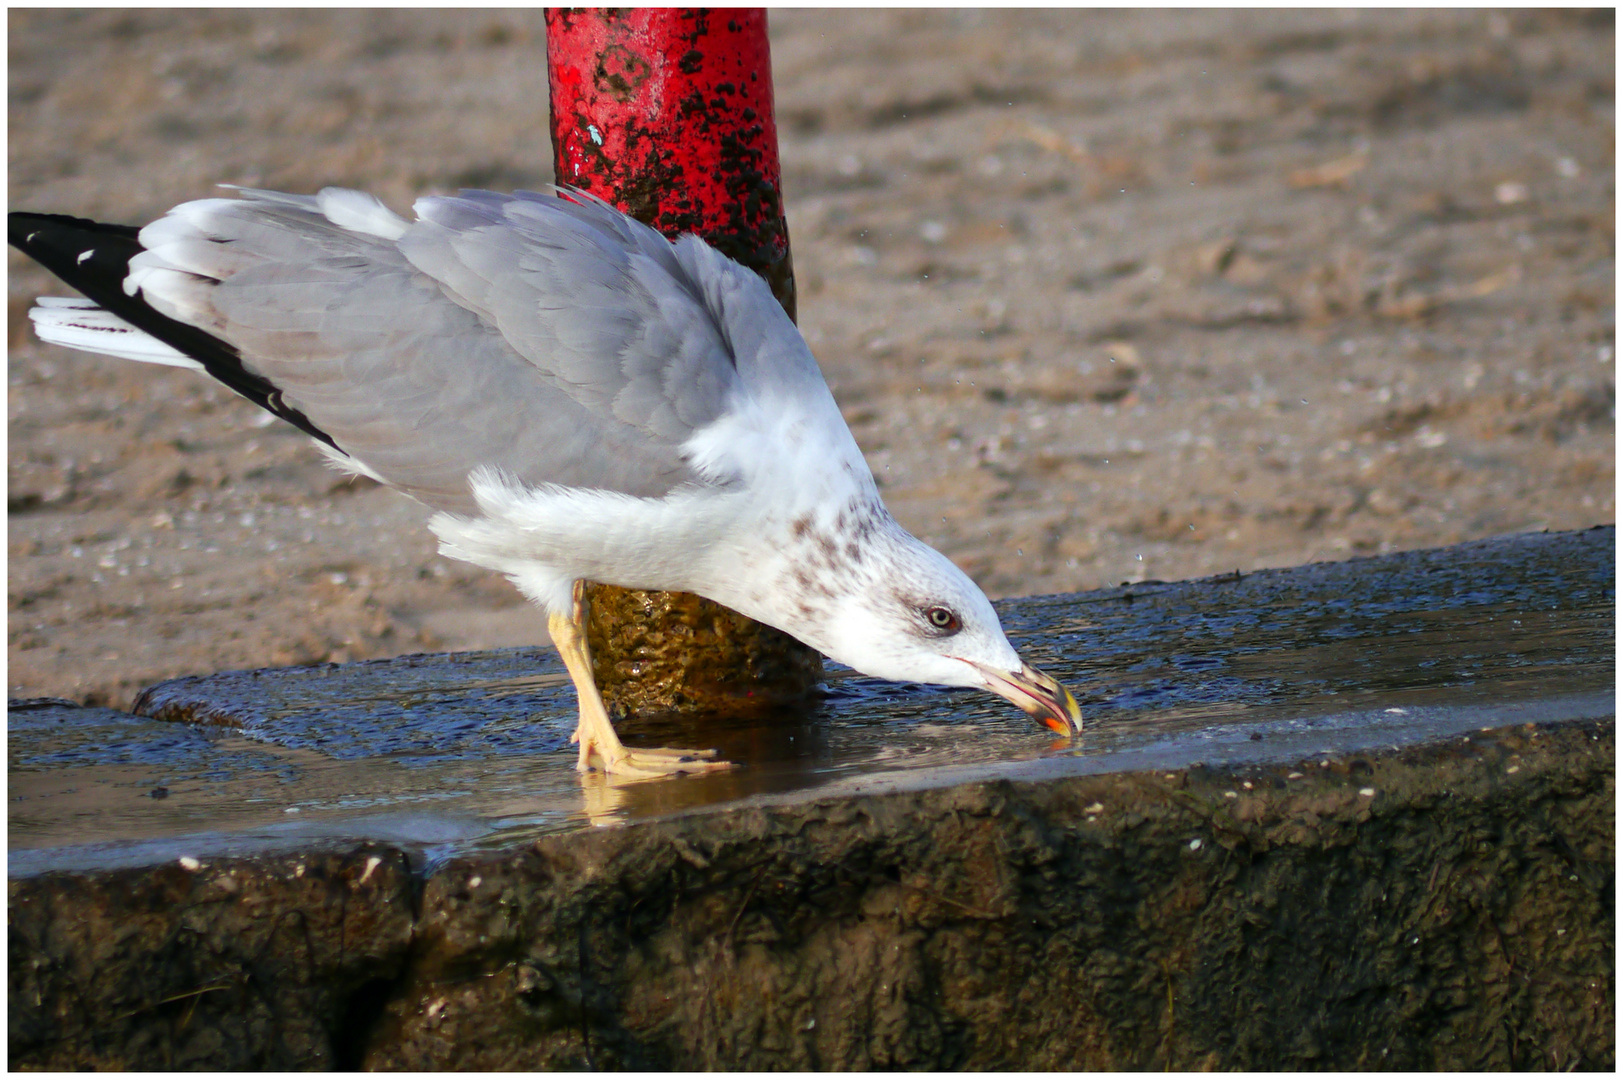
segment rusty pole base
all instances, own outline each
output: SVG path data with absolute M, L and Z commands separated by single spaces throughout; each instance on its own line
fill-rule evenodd
M 822 676 L 822 656 L 791 636 L 694 594 L 645 591 L 588 583 L 588 636 L 597 684 L 613 716 L 673 711 L 747 713 L 789 705 L 806 700 Z

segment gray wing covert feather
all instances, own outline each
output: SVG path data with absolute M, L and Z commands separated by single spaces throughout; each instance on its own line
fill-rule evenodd
M 516 351 L 560 380 L 578 399 L 658 438 L 678 442 L 721 413 L 737 372 L 725 339 L 664 239 L 611 211 L 552 198 L 534 197 L 490 200 L 430 199 L 418 203 L 422 220 L 400 243 L 415 267 L 446 284 L 453 295 L 493 322 Z
M 211 296 L 225 336 L 242 350 L 245 360 L 345 449 L 391 483 L 437 509 L 473 511 L 466 475 L 478 465 L 493 465 L 532 485 L 550 483 L 654 497 L 698 478 L 679 455 L 682 441 L 721 414 L 738 385 L 737 367 L 724 331 L 669 243 L 611 210 L 539 196 L 515 198 L 468 192 L 463 198 L 422 200 L 419 221 L 397 242 L 339 230 L 322 220 L 275 206 L 258 225 L 305 231 L 314 244 L 261 241 L 266 260 L 223 281 Z

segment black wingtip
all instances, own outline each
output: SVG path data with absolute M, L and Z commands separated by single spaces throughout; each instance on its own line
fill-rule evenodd
M 121 294 L 129 260 L 141 251 L 137 227 L 105 224 L 66 215 L 11 211 L 8 215 L 8 242 L 104 307 L 109 306 L 98 293 L 113 289 Z

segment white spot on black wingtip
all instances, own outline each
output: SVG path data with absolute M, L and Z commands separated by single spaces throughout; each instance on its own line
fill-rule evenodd
M 28 233 L 25 239 L 25 243 L 32 243 L 35 238 L 39 235 L 38 231 Z
M 82 264 L 93 256 L 95 252 L 94 249 L 87 249 L 87 250 L 79 254 L 76 260 L 76 264 Z

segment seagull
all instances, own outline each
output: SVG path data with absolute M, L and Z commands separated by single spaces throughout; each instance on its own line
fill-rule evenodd
M 620 743 L 594 681 L 585 630 L 584 582 L 699 594 L 785 632 L 856 671 L 881 679 L 989 689 L 1065 738 L 1081 731 L 1081 711 L 1071 692 L 1018 657 L 985 594 L 951 561 L 904 530 L 884 507 L 872 475 L 805 341 L 761 278 L 691 234 L 672 241 L 601 200 L 575 189 L 421 197 L 409 221 L 366 192 L 328 187 L 313 197 L 234 187 L 238 196 L 187 201 L 141 229 L 53 214 L 9 213 L 9 241 L 85 297 L 39 299 L 29 314 L 41 340 L 69 348 L 203 372 L 306 433 L 337 468 L 369 477 L 428 506 L 442 554 L 500 572 L 541 608 L 578 695 L 578 769 L 642 778 L 728 767 L 712 750 L 640 749 Z

